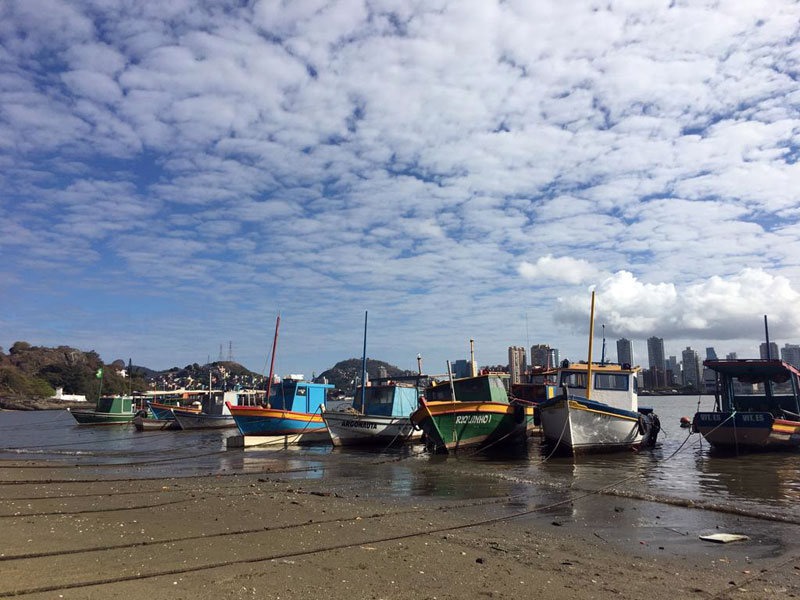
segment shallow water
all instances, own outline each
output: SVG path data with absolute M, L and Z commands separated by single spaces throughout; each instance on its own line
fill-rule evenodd
M 639 498 L 680 499 L 731 506 L 755 514 L 767 513 L 800 520 L 800 453 L 762 453 L 733 456 L 714 455 L 696 434 L 683 446 L 690 431 L 679 427 L 680 416 L 692 416 L 698 405 L 698 396 L 643 397 L 640 404 L 653 406 L 663 425 L 658 445 L 653 450 L 573 457 L 546 457 L 536 438 L 518 451 L 464 452 L 455 456 L 429 456 L 419 445 L 381 451 L 357 449 L 336 449 L 326 446 L 282 449 L 225 450 L 225 438 L 237 431 L 168 431 L 138 432 L 131 426 L 78 427 L 68 412 L 0 412 L 0 478 L 9 480 L 9 469 L 2 469 L 3 462 L 19 464 L 31 461 L 51 461 L 55 465 L 81 465 L 80 476 L 90 478 L 179 476 L 249 472 L 280 473 L 281 478 L 301 479 L 337 475 L 332 479 L 367 496 L 410 496 L 418 498 L 509 498 L 520 506 L 563 499 L 566 491 L 573 495 L 618 483 L 613 489 Z M 590 520 L 595 502 L 585 501 L 578 510 Z M 712 396 L 699 398 L 703 409 L 713 406 Z M 36 469 L 25 470 L 26 477 L 36 478 Z

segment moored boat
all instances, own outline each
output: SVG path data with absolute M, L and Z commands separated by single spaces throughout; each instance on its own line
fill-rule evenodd
M 638 407 L 638 387 L 636 374 L 640 368 L 629 365 L 607 364 L 604 359 L 598 364 L 592 362 L 595 298 L 594 290 L 591 299 L 588 359 L 586 363 L 570 364 L 566 359 L 558 369 L 557 384 L 564 392 L 538 405 L 544 442 L 553 448 L 553 452 L 581 453 L 586 452 L 608 452 L 654 445 L 661 427 L 658 418 L 650 409 Z M 602 345 L 605 350 L 605 338 Z
M 263 436 L 303 434 L 317 432 L 325 432 L 326 427 L 321 415 L 321 409 L 325 402 L 328 390 L 332 389 L 334 385 L 288 379 L 284 379 L 272 389 L 268 407 L 254 406 L 236 406 L 230 403 L 226 403 L 241 434 Z
M 715 448 L 732 451 L 793 449 L 800 447 L 800 371 L 795 367 L 780 360 L 770 359 L 754 359 L 750 360 L 707 360 L 702 364 L 717 373 L 718 379 L 714 411 L 696 412 L 692 424 L 693 431 L 698 432 Z
M 99 398 L 93 411 L 71 411 L 71 413 L 79 425 L 122 425 L 130 423 L 138 411 L 136 404 L 132 396 L 105 396 Z
M 658 419 L 649 408 L 639 408 L 638 401 L 636 373 L 640 368 L 628 365 L 600 364 L 570 364 L 566 361 L 558 371 L 558 383 L 563 392 L 539 405 L 543 441 L 556 451 L 572 453 L 615 451 L 653 445 L 660 429 Z
M 137 431 L 175 430 L 180 428 L 179 424 L 174 420 L 163 420 L 147 417 L 145 411 L 139 411 L 132 420 L 133 424 Z
M 412 425 L 409 416 L 418 406 L 419 391 L 417 387 L 409 384 L 401 384 L 390 380 L 385 382 L 357 389 L 353 406 L 348 410 L 330 411 L 324 410 L 322 415 L 334 446 L 365 445 L 384 445 L 404 443 L 419 439 L 422 433 Z
M 454 451 L 466 447 L 516 443 L 526 437 L 533 420 L 534 408 L 527 403 L 519 402 L 510 402 L 503 381 L 505 374 L 488 373 L 471 377 L 457 379 L 447 382 L 428 387 L 418 409 L 411 414 L 411 421 L 423 430 L 428 447 L 434 451 Z

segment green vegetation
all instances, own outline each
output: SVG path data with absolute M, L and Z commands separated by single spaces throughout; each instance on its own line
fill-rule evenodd
M 145 379 L 137 375 L 134 367 L 134 378 L 123 377 L 117 372 L 125 365 L 120 360 L 112 365 L 104 365 L 98 354 L 93 351 L 86 352 L 66 346 L 54 348 L 33 346 L 23 341 L 14 342 L 7 355 L 0 350 L 0 395 L 39 398 L 52 396 L 56 387 L 63 387 L 64 394 L 81 394 L 92 400 L 96 399 L 100 392 L 100 381 L 95 376 L 98 369 L 104 368 L 103 385 L 103 394 L 116 394 L 127 393 L 132 389 L 138 392 L 147 388 Z

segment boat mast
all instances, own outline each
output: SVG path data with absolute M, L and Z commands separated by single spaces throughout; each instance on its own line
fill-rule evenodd
M 592 380 L 592 362 L 593 340 L 594 313 L 595 309 L 595 292 L 593 289 L 591 298 L 590 321 L 589 343 L 588 352 L 587 378 L 586 389 L 586 399 L 591 400 Z
M 767 360 L 771 360 L 771 356 L 767 315 L 764 315 L 764 321 L 766 344 L 766 354 Z M 764 383 L 765 390 L 765 394 L 767 398 L 772 398 L 772 388 L 770 379 L 767 377 Z
M 451 392 L 451 401 L 456 403 L 456 396 L 454 388 L 454 380 L 452 372 L 451 364 L 449 360 L 447 360 L 447 366 Z
M 266 402 L 267 406 L 269 406 L 271 387 L 273 378 L 274 370 L 274 362 L 276 350 L 278 335 L 280 319 L 280 314 L 278 314 L 276 322 L 272 351 L 270 366 L 269 378 L 267 387 Z
M 470 338 L 470 372 L 472 377 L 475 377 L 477 375 L 475 366 L 474 355 L 474 340 Z
M 606 341 L 605 334 L 605 326 L 603 323 L 602 328 L 602 345 L 601 362 L 601 366 L 605 366 Z
M 366 353 L 367 331 L 367 327 L 368 311 L 365 311 L 364 334 L 363 344 L 362 361 L 361 388 L 362 386 L 361 395 L 361 412 L 364 413 L 365 401 L 366 373 L 367 368 L 366 363 Z

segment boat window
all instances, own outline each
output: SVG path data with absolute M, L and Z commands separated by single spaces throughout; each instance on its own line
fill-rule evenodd
M 369 404 L 392 404 L 394 393 L 394 388 L 389 387 L 385 388 L 369 388 L 368 386 L 366 396 L 366 402 Z
M 307 388 L 304 386 L 298 386 L 296 391 L 296 395 L 299 396 L 306 396 L 307 394 Z
M 629 385 L 628 374 L 623 374 L 599 373 L 595 375 L 595 389 L 602 390 L 608 390 L 627 391 Z
M 566 385 L 570 388 L 574 388 L 585 389 L 586 387 L 587 377 L 585 372 L 563 372 L 561 376 L 561 385 Z

